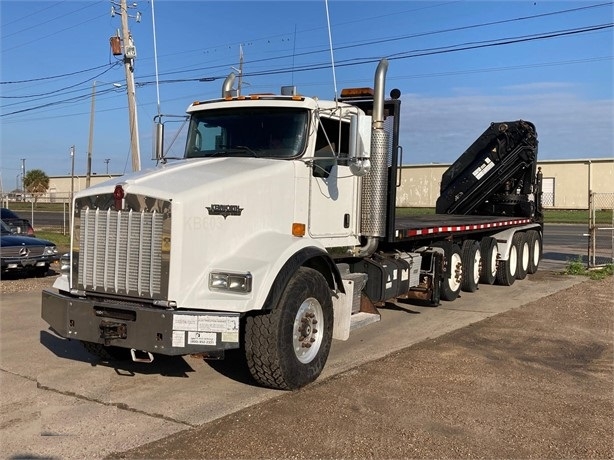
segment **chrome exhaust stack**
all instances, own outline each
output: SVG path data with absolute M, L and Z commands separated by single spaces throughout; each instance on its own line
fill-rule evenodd
M 390 147 L 390 135 L 384 129 L 384 104 L 385 78 L 388 66 L 388 59 L 382 59 L 377 68 L 374 81 L 374 96 L 372 120 L 371 149 L 371 169 L 362 179 L 361 224 L 361 233 L 369 239 L 365 246 L 358 248 L 355 252 L 358 257 L 366 257 L 374 253 L 378 245 L 379 238 L 385 236 L 386 223 L 388 168 L 388 159 Z

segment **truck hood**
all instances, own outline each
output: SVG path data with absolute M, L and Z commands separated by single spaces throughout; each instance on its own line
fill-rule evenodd
M 294 167 L 292 161 L 258 158 L 228 157 L 204 159 L 200 158 L 183 160 L 178 162 L 168 164 L 152 169 L 129 174 L 109 180 L 79 192 L 76 197 L 88 196 L 106 193 L 111 193 L 118 184 L 122 185 L 126 193 L 134 193 L 166 200 L 171 199 L 181 201 L 182 196 L 189 196 L 205 187 L 209 190 L 214 189 L 219 185 L 234 181 L 241 182 L 240 177 L 246 175 L 258 177 L 258 170 L 267 170 L 267 175 L 271 173 L 271 169 L 282 171 L 286 170 L 291 175 Z

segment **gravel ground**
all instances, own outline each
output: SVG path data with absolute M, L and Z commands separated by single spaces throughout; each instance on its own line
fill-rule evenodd
M 267 458 L 271 459 L 306 458 L 382 459 L 413 458 L 575 458 L 614 459 L 614 291 L 611 277 L 601 281 L 587 280 L 571 288 L 432 340 L 427 341 L 336 376 L 204 425 L 128 451 L 114 454 L 110 458 L 220 458 Z M 0 293 L 29 291 L 51 286 L 59 274 L 54 265 L 46 277 L 2 276 Z
M 300 459 L 339 458 L 349 459 L 446 458 L 579 458 L 614 459 L 613 288 L 610 278 L 600 281 L 587 281 L 566 290 L 435 339 L 424 342 L 387 357 L 223 418 L 126 452 L 115 454 L 112 458 L 190 458 Z
M 4 294 L 37 290 L 41 290 L 44 288 L 51 287 L 56 279 L 59 275 L 59 262 L 54 262 L 51 266 L 45 277 L 37 277 L 31 274 L 20 272 L 16 272 L 2 273 L 2 277 L 0 283 L 0 295 Z

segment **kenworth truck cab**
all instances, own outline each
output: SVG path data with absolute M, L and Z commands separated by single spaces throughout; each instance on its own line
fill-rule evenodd
M 494 215 L 444 215 L 405 220 L 395 216 L 395 196 L 402 150 L 398 144 L 400 92 L 393 89 L 390 100 L 383 97 L 388 61 L 382 59 L 375 74 L 374 91 L 365 88 L 343 92 L 338 100 L 328 101 L 303 96 L 287 88 L 279 95 L 265 94 L 238 96 L 232 89 L 232 75 L 224 82 L 221 99 L 194 102 L 188 109 L 189 123 L 185 153 L 181 160 L 169 163 L 160 153 L 158 168 L 125 176 L 81 191 L 74 199 L 71 252 L 53 289 L 42 292 L 42 317 L 59 336 L 81 342 L 89 351 L 105 359 L 117 358 L 129 351 L 133 360 L 152 362 L 155 354 L 172 355 L 200 354 L 208 358 L 222 358 L 225 350 L 243 347 L 251 374 L 258 383 L 274 388 L 295 389 L 315 380 L 324 368 L 333 338 L 346 340 L 354 326 L 379 320 L 378 305 L 399 298 L 413 298 L 436 305 L 442 300 L 453 300 L 461 290 L 476 291 L 478 282 L 509 284 L 536 271 L 541 252 L 541 224 L 535 203 L 537 186 L 532 161 L 518 169 L 529 181 L 522 199 L 535 202 L 516 216 L 489 206 Z M 531 124 L 525 122 L 530 146 L 536 155 L 537 143 Z M 158 125 L 158 146 L 163 145 L 163 125 Z M 504 193 L 493 186 L 488 193 Z

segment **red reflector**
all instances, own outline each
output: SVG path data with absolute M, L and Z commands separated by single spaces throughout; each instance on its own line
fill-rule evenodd
M 114 199 L 119 200 L 123 199 L 125 195 L 125 193 L 122 186 L 121 185 L 117 185 L 113 193 Z
M 115 209 L 118 211 L 122 209 L 122 201 L 125 195 L 125 193 L 122 186 L 121 185 L 117 185 L 114 190 L 113 194 L 115 205 Z

